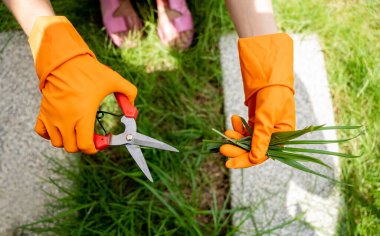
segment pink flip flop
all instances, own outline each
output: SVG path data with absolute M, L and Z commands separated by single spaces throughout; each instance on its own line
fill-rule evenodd
M 124 32 L 128 30 L 128 27 L 125 21 L 124 17 L 120 16 L 115 17 L 113 14 L 119 8 L 120 4 L 120 0 L 100 0 L 101 8 L 103 19 L 103 23 L 109 36 L 114 44 L 119 47 L 120 47 L 122 43 L 121 38 L 112 34 L 120 32 Z
M 177 11 L 182 15 L 170 21 L 173 25 L 175 29 L 178 33 L 190 30 L 194 31 L 192 30 L 194 29 L 193 20 L 191 13 L 188 8 L 186 1 L 187 0 L 168 0 L 168 8 Z M 158 27 L 158 34 L 161 40 L 164 44 L 168 44 L 167 43 L 164 39 L 162 30 Z M 189 39 L 185 44 L 185 48 L 188 48 L 192 42 L 193 38 L 193 33 Z M 158 0 L 156 5 L 163 4 L 162 0 Z

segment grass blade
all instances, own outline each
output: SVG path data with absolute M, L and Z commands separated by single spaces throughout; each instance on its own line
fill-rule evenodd
M 248 146 L 239 142 L 236 140 L 230 138 L 223 134 L 217 130 L 213 128 L 212 130 L 221 136 L 225 138 L 231 142 L 232 143 L 246 150 L 250 150 L 250 146 Z
M 275 157 L 274 159 L 279 161 L 285 164 L 295 168 L 302 171 L 309 173 L 314 174 L 327 179 L 332 180 L 336 180 L 324 175 L 319 173 L 308 168 L 300 163 L 296 161 L 280 157 Z M 272 157 L 271 155 L 270 157 Z
M 252 137 L 253 134 L 253 130 L 252 129 L 248 124 L 246 120 L 242 117 L 240 117 L 244 126 L 247 131 L 248 129 L 248 131 Z
M 364 131 L 361 131 L 360 133 L 353 137 L 345 139 L 331 140 L 293 140 L 280 143 L 277 144 L 280 145 L 290 145 L 307 144 L 326 144 L 337 143 L 341 143 L 346 142 L 358 137 L 364 133 Z
M 353 130 L 362 128 L 364 126 L 357 125 L 355 126 L 325 126 L 319 129 L 320 130 Z
M 273 158 L 285 164 L 302 171 L 316 175 L 324 178 L 336 183 L 340 184 L 349 185 L 349 184 L 339 181 L 335 179 L 322 174 L 318 172 L 314 171 L 310 169 L 298 162 L 293 160 L 291 160 L 284 158 L 278 157 Z
M 299 161 L 308 162 L 312 162 L 326 167 L 330 169 L 332 169 L 331 167 L 319 159 L 312 157 L 300 154 L 296 154 L 287 152 L 271 150 L 268 150 L 268 156 L 272 156 L 277 157 L 289 159 Z
M 281 150 L 291 152 L 313 153 L 335 156 L 337 156 L 347 158 L 357 158 L 361 156 L 359 155 L 355 155 L 337 152 L 327 151 L 328 150 L 311 149 L 303 148 L 285 147 L 275 146 L 271 146 L 270 145 L 269 150 Z
M 307 133 L 308 133 L 319 130 L 325 125 L 320 125 L 318 126 L 310 126 L 305 128 L 301 130 L 292 131 L 280 132 L 273 133 L 271 137 L 270 145 L 276 145 L 299 137 Z
M 223 141 L 207 140 L 203 140 L 204 148 L 207 150 L 214 151 L 212 150 L 217 150 L 218 153 L 220 146 L 224 145 L 222 144 L 226 144 L 229 142 Z
M 247 136 L 245 137 L 237 140 L 240 142 L 244 142 L 249 141 L 249 143 L 252 139 L 252 136 Z

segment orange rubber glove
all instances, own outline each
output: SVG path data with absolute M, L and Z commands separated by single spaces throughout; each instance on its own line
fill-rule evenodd
M 230 158 L 226 163 L 226 168 L 245 168 L 259 164 L 268 159 L 266 155 L 272 133 L 275 132 L 294 130 L 295 126 L 294 78 L 293 67 L 293 41 L 286 33 L 275 34 L 239 39 L 238 44 L 240 62 L 245 94 L 245 104 L 248 106 L 249 124 L 253 131 L 253 135 L 250 152 L 230 144 L 223 145 L 220 149 L 221 154 Z M 238 139 L 250 135 L 245 129 L 239 116 L 232 116 L 232 123 L 234 130 L 226 130 L 225 135 L 231 138 Z
M 35 62 L 36 71 L 40 81 L 39 87 L 42 93 L 42 99 L 40 109 L 35 128 L 36 132 L 41 136 L 51 140 L 52 145 L 56 147 L 64 147 L 67 152 L 76 152 L 81 151 L 88 154 L 97 153 L 93 140 L 95 119 L 98 106 L 105 96 L 114 92 L 119 92 L 125 94 L 133 104 L 137 91 L 136 87 L 113 70 L 99 62 L 70 22 L 63 16 L 50 16 L 48 17 L 37 17 L 29 37 L 29 42 Z

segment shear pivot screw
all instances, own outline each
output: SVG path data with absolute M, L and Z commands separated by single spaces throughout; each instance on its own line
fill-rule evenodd
M 126 138 L 128 142 L 129 141 L 132 141 L 133 137 L 132 134 L 127 134 Z

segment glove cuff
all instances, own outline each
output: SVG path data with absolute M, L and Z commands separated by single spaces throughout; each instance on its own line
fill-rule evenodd
M 243 80 L 245 95 L 245 105 L 247 105 L 249 99 L 257 93 L 261 89 L 270 86 L 284 86 L 289 88 L 294 93 L 293 51 L 293 41 L 289 35 L 284 33 L 274 34 L 245 38 L 240 38 L 238 41 L 238 46 L 241 70 Z
M 63 16 L 39 16 L 35 21 L 28 40 L 30 45 L 35 64 L 37 74 L 40 81 L 39 87 L 41 91 L 44 87 L 46 78 L 52 71 L 63 64 L 70 59 L 79 55 L 88 54 L 95 58 L 95 56 L 67 18 Z

